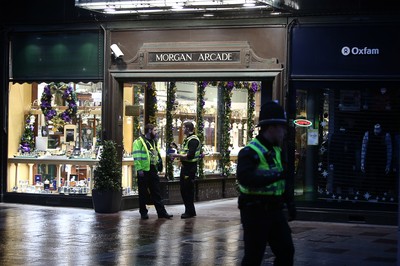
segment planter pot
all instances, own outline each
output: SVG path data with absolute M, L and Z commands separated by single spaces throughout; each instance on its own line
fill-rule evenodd
M 92 191 L 92 197 L 93 207 L 96 213 L 115 213 L 120 211 L 122 198 L 122 191 L 106 191 L 94 189 Z

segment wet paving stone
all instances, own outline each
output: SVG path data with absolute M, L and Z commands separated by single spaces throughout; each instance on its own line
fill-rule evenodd
M 196 203 L 197 217 L 189 219 L 179 219 L 184 209 L 182 205 L 169 205 L 166 210 L 175 216 L 170 220 L 158 219 L 153 206 L 149 206 L 149 220 L 141 220 L 138 210 L 128 210 L 113 214 L 96 214 L 93 209 L 72 208 L 0 203 L 0 265 L 90 265 L 137 265 L 142 266 L 181 265 L 208 266 L 212 265 L 231 266 L 239 265 L 243 254 L 242 230 L 237 205 L 237 198 Z M 396 265 L 397 247 L 397 227 L 387 226 L 345 224 L 321 222 L 294 221 L 290 223 L 296 249 L 295 266 L 320 265 L 330 266 L 351 265 L 376 266 Z M 273 265 L 273 256 L 268 246 L 264 258 L 263 265 Z

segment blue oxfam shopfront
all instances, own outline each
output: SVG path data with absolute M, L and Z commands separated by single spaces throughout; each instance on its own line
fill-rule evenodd
M 380 211 L 397 212 L 398 200 L 399 160 L 400 70 L 398 66 L 399 58 L 400 37 L 394 34 L 398 25 L 388 24 L 315 24 L 296 22 L 290 30 L 291 45 L 289 49 L 289 87 L 288 114 L 293 123 L 290 131 L 289 154 L 289 167 L 295 181 L 295 193 L 299 201 L 311 202 L 317 206 L 329 207 L 352 211 L 348 219 L 367 220 L 367 212 Z M 299 119 L 305 119 L 311 122 L 307 126 L 294 122 Z

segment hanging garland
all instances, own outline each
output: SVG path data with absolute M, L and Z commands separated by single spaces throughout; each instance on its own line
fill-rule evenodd
M 170 82 L 167 87 L 167 93 L 166 114 L 166 150 L 168 151 L 170 147 L 172 142 L 174 141 L 173 136 L 173 114 L 175 113 L 176 107 L 176 93 L 177 89 L 176 84 L 175 82 Z M 173 160 L 168 160 L 167 158 L 166 163 L 166 176 L 168 180 L 172 180 L 174 179 L 173 172 Z
M 246 82 L 239 82 L 235 83 L 235 88 L 243 88 L 247 89 L 248 93 L 247 110 L 247 142 L 249 142 L 253 137 L 253 133 L 255 128 L 254 124 L 255 112 L 255 94 L 259 89 L 259 83 L 257 82 L 250 82 L 252 83 Z
M 233 88 L 240 89 L 247 89 L 248 93 L 248 100 L 247 107 L 248 105 L 247 118 L 247 139 L 251 140 L 253 134 L 254 128 L 255 97 L 255 93 L 259 90 L 259 84 L 256 82 L 236 82 L 230 81 L 228 82 L 212 82 L 211 84 L 218 87 L 222 89 L 223 93 L 223 97 L 224 109 L 221 115 L 222 119 L 222 132 L 230 132 L 231 128 L 231 117 L 232 113 L 231 106 L 232 93 Z M 230 134 L 222 134 L 221 145 L 221 156 L 220 165 L 223 176 L 229 176 L 231 173 L 230 148 Z M 205 88 L 210 82 L 199 82 L 200 86 Z M 204 128 L 204 124 L 202 120 L 200 121 L 203 123 L 198 123 L 198 127 Z M 200 102 L 198 94 L 198 103 Z
M 255 94 L 258 90 L 258 83 L 254 82 L 253 82 L 248 90 L 248 95 L 247 110 L 248 108 L 247 117 L 247 142 L 248 142 L 252 139 L 254 130 L 255 106 Z
M 148 104 L 149 108 L 148 111 L 148 115 L 149 123 L 156 125 L 156 120 L 157 122 L 156 115 L 158 109 L 157 102 L 157 94 L 154 82 L 147 82 L 146 85 L 146 91 L 147 91 L 149 96 L 148 100 Z
M 247 139 L 251 141 L 254 129 L 255 96 L 255 94 L 259 89 L 259 82 L 235 82 L 231 81 L 227 82 L 211 82 L 201 81 L 197 83 L 197 133 L 201 143 L 204 143 L 204 121 L 205 89 L 209 84 L 221 88 L 223 92 L 223 114 L 221 114 L 222 120 L 222 132 L 229 132 L 231 129 L 231 118 L 232 112 L 231 108 L 232 100 L 233 88 L 242 89 L 247 89 L 248 93 L 248 101 L 247 105 L 248 109 L 247 114 Z M 166 143 L 168 148 L 173 139 L 172 116 L 176 107 L 175 103 L 176 99 L 176 87 L 175 82 L 171 82 L 167 89 L 166 122 Z M 223 134 L 221 141 L 221 155 L 220 165 L 223 176 L 229 176 L 231 171 L 230 150 L 230 134 Z M 199 160 L 199 179 L 204 178 L 204 160 Z M 167 177 L 169 178 L 173 177 L 173 173 L 172 162 L 167 161 Z M 157 103 L 152 111 L 157 108 Z
M 140 135 L 140 116 L 135 116 L 137 115 L 133 116 L 133 122 L 134 126 L 133 135 L 133 139 L 137 139 Z M 140 86 L 134 85 L 133 89 L 134 97 L 134 105 L 140 106 L 140 95 L 141 93 Z
M 231 116 L 232 112 L 231 107 L 232 91 L 235 85 L 233 81 L 227 82 L 220 82 L 218 86 L 222 89 L 223 99 L 223 106 L 224 104 L 223 114 L 222 129 L 221 152 L 222 157 L 220 161 L 221 163 L 222 176 L 227 177 L 230 175 L 230 168 L 231 164 L 230 157 L 230 135 L 229 133 L 231 129 Z
M 77 99 L 76 94 L 71 86 L 67 84 L 63 83 L 58 84 L 54 83 L 50 83 L 44 87 L 44 90 L 41 97 L 41 102 L 40 106 L 45 118 L 46 125 L 48 125 L 51 120 L 55 129 L 62 127 L 67 123 L 71 123 L 76 116 L 77 112 Z M 58 115 L 57 111 L 52 107 L 52 99 L 55 94 L 57 95 L 62 94 L 62 99 L 64 99 L 67 105 L 67 109 Z
M 205 103 L 205 87 L 207 87 L 208 83 L 206 82 L 198 82 L 197 85 L 197 135 L 200 141 L 201 146 L 202 148 L 201 152 L 201 156 L 198 162 L 198 178 L 200 179 L 204 179 L 204 159 L 203 161 L 204 155 L 203 151 L 204 145 L 204 117 L 205 111 L 204 107 Z
M 25 121 L 25 126 L 23 135 L 22 135 L 19 147 L 19 151 L 23 154 L 32 152 L 35 148 L 34 128 L 35 118 L 35 116 L 31 114 L 28 114 Z

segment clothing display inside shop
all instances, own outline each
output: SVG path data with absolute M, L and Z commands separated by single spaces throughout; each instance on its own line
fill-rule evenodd
M 352 193 L 357 184 L 355 182 L 360 179 L 356 175 L 356 158 L 357 144 L 359 143 L 355 137 L 347 130 L 345 126 L 341 126 L 336 133 L 332 134 L 329 146 L 329 157 L 330 169 L 333 175 L 331 182 L 333 188 L 331 192 L 336 192 L 334 193 L 340 194 L 343 192 Z
M 361 170 L 365 175 L 364 184 L 373 194 L 381 194 L 387 192 L 390 188 L 388 177 L 390 170 L 391 172 L 392 154 L 392 140 L 390 134 L 385 132 L 380 124 L 376 123 L 374 126 L 372 131 L 365 132 L 362 142 L 361 159 Z M 379 183 L 382 186 L 375 186 Z
M 315 128 L 296 125 L 295 130 L 296 143 L 295 158 L 295 195 L 305 195 L 304 187 L 314 181 L 312 177 L 317 169 L 318 199 L 332 203 L 359 202 L 384 203 L 390 205 L 396 202 L 398 188 L 397 183 L 397 170 L 399 152 L 398 143 L 398 122 L 397 118 L 400 108 L 395 96 L 399 92 L 390 88 L 380 87 L 363 88 L 357 90 L 352 87 L 348 89 L 325 89 L 318 93 L 302 90 L 297 91 L 297 118 L 314 122 Z M 310 138 L 316 129 L 318 133 L 318 142 L 310 142 Z M 309 107 L 310 99 L 314 100 L 312 108 Z M 315 160 L 315 168 L 311 165 Z

